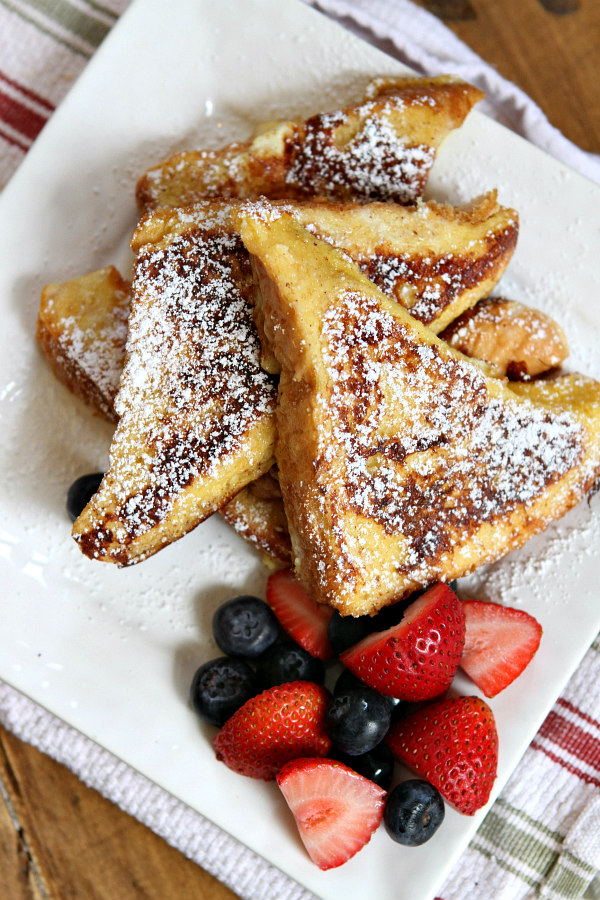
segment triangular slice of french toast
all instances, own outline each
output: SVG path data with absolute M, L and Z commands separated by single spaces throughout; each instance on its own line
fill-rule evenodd
M 87 556 L 124 565 L 143 559 L 189 531 L 254 479 L 268 471 L 273 461 L 275 384 L 259 365 L 259 340 L 251 316 L 252 273 L 247 252 L 220 209 L 199 219 L 180 210 L 144 218 L 138 227 L 131 243 L 137 253 L 125 365 L 116 404 L 119 421 L 110 450 L 110 465 L 99 489 L 73 526 L 73 535 Z
M 220 149 L 179 152 L 148 170 L 139 180 L 136 191 L 139 206 L 143 210 L 164 206 L 185 206 L 207 197 L 240 198 L 267 196 L 273 199 L 322 196 L 334 199 L 377 200 L 411 203 L 421 196 L 438 149 L 450 131 L 460 126 L 475 103 L 484 96 L 480 89 L 450 76 L 422 78 L 377 78 L 369 84 L 362 102 L 346 108 L 301 119 L 263 125 L 249 141 L 232 143 Z
M 271 217 L 254 210 L 241 221 L 241 235 L 248 250 L 258 258 L 275 285 L 264 300 L 265 334 L 281 367 L 277 413 L 277 462 L 297 573 L 313 597 L 351 615 L 368 614 L 431 582 L 459 577 L 517 547 L 567 511 L 591 488 L 600 471 L 600 384 L 589 379 L 568 382 L 562 393 L 550 385 L 534 399 L 484 374 L 482 368 L 447 345 L 369 282 L 350 259 L 314 236 L 287 215 Z

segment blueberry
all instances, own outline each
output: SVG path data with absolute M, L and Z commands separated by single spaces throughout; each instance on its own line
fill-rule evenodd
M 252 596 L 239 596 L 228 601 L 218 608 L 214 614 L 212 626 L 215 639 L 221 650 L 228 655 L 254 659 L 258 657 L 276 641 L 279 635 L 278 621 L 271 609 L 263 600 Z
M 322 660 L 316 658 L 294 642 L 290 641 L 271 646 L 259 660 L 257 666 L 257 676 L 259 683 L 263 689 L 287 682 L 298 680 L 304 680 L 322 683 L 324 679 L 324 665 Z
M 336 696 L 347 691 L 366 687 L 365 683 L 363 682 L 348 669 L 344 668 L 338 677 L 334 687 L 333 694 Z M 397 718 L 401 707 L 403 711 L 406 705 L 400 698 L 384 697 L 390 708 L 392 715 L 392 719 Z
M 326 726 L 332 741 L 338 749 L 351 756 L 363 754 L 374 748 L 384 737 L 390 726 L 390 708 L 384 697 L 368 687 L 343 692 L 334 697 L 326 713 Z
M 361 680 L 348 669 L 344 667 L 341 672 L 336 681 L 333 692 L 334 696 L 352 690 L 365 688 L 367 686 Z
M 77 519 L 85 507 L 92 497 L 97 491 L 104 476 L 103 472 L 96 472 L 79 477 L 70 487 L 67 494 L 66 507 L 68 515 L 73 522 Z
M 258 693 L 258 686 L 254 671 L 244 660 L 225 657 L 220 657 L 204 664 L 195 672 L 190 689 L 190 699 L 192 707 L 197 714 L 208 723 L 219 726 L 223 725 L 228 718 L 249 699 Z
M 425 780 L 413 779 L 398 784 L 388 795 L 384 812 L 384 824 L 389 835 L 397 842 L 409 846 L 419 846 L 431 838 L 443 821 L 445 812 L 444 803 L 439 791 Z
M 385 790 L 389 789 L 392 781 L 394 769 L 394 756 L 385 744 L 381 743 L 368 752 L 357 756 L 351 756 L 347 754 L 338 754 L 338 759 L 360 774 L 374 782 Z
M 373 618 L 368 616 L 355 617 L 349 616 L 343 616 L 336 610 L 333 614 L 328 624 L 328 637 L 335 654 L 338 655 L 348 648 L 359 642 L 364 637 L 373 631 Z

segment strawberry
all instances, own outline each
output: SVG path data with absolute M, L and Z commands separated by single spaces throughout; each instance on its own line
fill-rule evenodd
M 222 728 L 213 743 L 217 758 L 237 773 L 271 781 L 284 763 L 299 756 L 326 756 L 331 747 L 331 741 L 325 729 L 325 714 L 331 698 L 329 692 L 320 685 L 304 681 L 295 681 L 270 688 L 250 699 L 231 716 Z
M 423 707 L 395 723 L 391 728 L 385 740 L 392 751 L 401 761 L 437 788 L 444 798 L 461 813 L 472 815 L 487 802 L 496 776 L 497 766 L 498 738 L 493 714 L 488 705 L 478 697 L 460 697 L 433 702 Z
M 464 643 L 465 623 L 462 605 L 452 590 L 446 584 L 437 584 L 422 595 L 407 608 L 400 623 L 382 632 L 375 632 L 341 654 L 340 661 L 368 686 L 387 696 L 413 701 L 431 699 L 440 695 L 448 688 L 458 668 Z
M 266 600 L 282 626 L 296 642 L 312 655 L 323 660 L 331 659 L 334 655 L 327 633 L 329 621 L 333 614 L 333 610 L 317 603 L 312 599 L 294 576 L 290 569 L 275 572 L 269 577 L 266 588 Z
M 300 758 L 287 763 L 277 775 L 277 782 L 295 818 L 301 838 L 311 858 L 321 870 L 325 870 L 339 866 L 357 853 L 370 839 L 383 818 L 385 791 L 373 782 L 341 763 L 331 759 L 304 759 Z
M 534 617 L 521 610 L 507 607 L 495 603 L 472 600 L 463 602 L 466 622 L 466 632 L 465 645 L 460 665 L 472 681 L 479 687 L 486 697 L 493 697 L 510 684 L 526 668 L 538 649 L 542 633 L 541 626 Z

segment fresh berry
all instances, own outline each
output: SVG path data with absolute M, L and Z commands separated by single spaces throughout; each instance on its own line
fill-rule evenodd
M 301 838 L 311 858 L 321 870 L 325 870 L 340 866 L 357 853 L 368 842 L 380 823 L 383 815 L 385 791 L 372 782 L 341 763 L 330 759 L 295 759 L 285 765 L 277 775 L 277 782 L 295 818 Z
M 433 702 L 401 719 L 391 727 L 385 742 L 400 760 L 439 790 L 443 797 L 463 814 L 472 815 L 487 802 L 496 776 L 498 740 L 493 714 L 488 705 L 478 697 L 460 697 Z
M 101 471 L 81 476 L 72 483 L 67 493 L 66 507 L 68 515 L 73 522 L 77 519 L 94 494 L 97 492 L 104 475 Z
M 366 616 L 352 617 L 354 616 L 342 616 L 336 609 L 328 622 L 328 637 L 334 653 L 338 655 L 345 650 L 357 643 L 363 638 L 374 630 L 374 617 Z
M 365 683 L 351 672 L 348 668 L 343 667 L 335 683 L 333 691 L 334 697 L 348 691 L 366 687 Z M 384 697 L 390 708 L 393 719 L 405 708 L 406 703 L 398 698 L 390 697 Z
M 277 619 L 267 604 L 261 599 L 251 596 L 240 596 L 230 600 L 218 607 L 214 615 L 212 624 L 214 637 L 221 650 L 228 655 L 252 659 L 257 658 L 275 642 L 279 635 L 279 627 Z
M 308 594 L 289 570 L 276 571 L 269 577 L 266 588 L 266 599 L 281 625 L 293 639 L 312 655 L 320 659 L 327 660 L 334 656 L 327 632 L 329 621 L 333 613 L 332 609 L 316 603 Z
M 340 659 L 351 671 L 371 687 L 385 695 L 412 701 L 431 699 L 440 695 L 448 688 L 458 668 L 464 644 L 465 632 L 465 620 L 462 605 L 452 590 L 446 584 L 437 584 L 422 595 L 407 608 L 401 622 L 385 631 L 372 634 L 341 654 Z
M 386 799 L 384 814 L 384 824 L 387 832 L 397 842 L 407 846 L 419 846 L 430 839 L 442 823 L 445 813 L 444 802 L 438 790 L 426 781 L 412 778 L 395 786 Z
M 366 687 L 365 683 L 351 672 L 350 670 L 344 667 L 341 671 L 335 683 L 333 690 L 333 696 L 344 693 L 348 691 Z
M 333 698 L 326 715 L 326 724 L 333 743 L 340 751 L 352 756 L 356 756 L 372 750 L 385 737 L 390 725 L 390 708 L 385 698 L 373 690 L 365 686 L 339 694 Z
M 193 709 L 201 718 L 213 725 L 222 726 L 227 719 L 248 700 L 256 694 L 258 690 L 256 675 L 250 666 L 243 660 L 221 657 L 203 664 L 196 672 L 193 678 L 190 691 L 190 700 Z
M 526 668 L 538 649 L 542 633 L 541 625 L 530 615 L 522 610 L 506 607 L 495 603 L 472 600 L 463 602 L 466 622 L 466 639 L 460 665 L 472 681 L 479 687 L 486 697 L 493 697 L 510 684 Z
M 226 722 L 214 741 L 217 758 L 238 773 L 266 780 L 272 780 L 281 767 L 289 760 L 302 756 L 327 756 L 332 745 L 325 727 L 325 715 L 330 699 L 329 693 L 323 686 L 302 680 L 270 688 L 249 700 Z
M 352 756 L 340 753 L 335 754 L 337 759 L 363 776 L 373 781 L 385 790 L 389 789 L 392 781 L 394 770 L 394 756 L 384 742 L 366 753 L 358 756 Z
M 287 641 L 270 647 L 258 660 L 256 672 L 261 689 L 270 687 L 287 682 L 301 680 L 323 683 L 325 670 L 323 662 L 310 654 L 299 645 L 291 641 Z

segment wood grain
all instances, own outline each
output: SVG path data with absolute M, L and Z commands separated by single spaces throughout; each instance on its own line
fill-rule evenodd
M 538 103 L 554 126 L 583 149 L 600 153 L 600 79 L 598 72 L 600 53 L 600 2 L 586 2 L 568 15 L 553 14 L 538 0 L 471 0 L 476 17 L 465 21 L 447 20 L 446 25 L 478 54 L 497 69 L 499 73 L 519 86 Z
M 236 900 L 232 892 L 149 830 L 85 785 L 68 770 L 0 728 L 0 781 L 4 790 L 0 802 L 0 899 L 5 900 L 165 900 Z
M 0 729 L 0 900 L 187 900 L 235 900 L 234 894 L 139 823 L 80 782 L 71 772 Z M 546 8 L 553 0 L 428 0 L 421 5 L 439 4 L 437 11 L 448 16 L 459 14 L 464 18 L 447 20 L 446 24 L 482 57 L 531 95 L 562 132 L 585 149 L 600 152 L 600 81 L 597 72 L 600 37 L 600 3 L 590 0 L 562 16 Z

